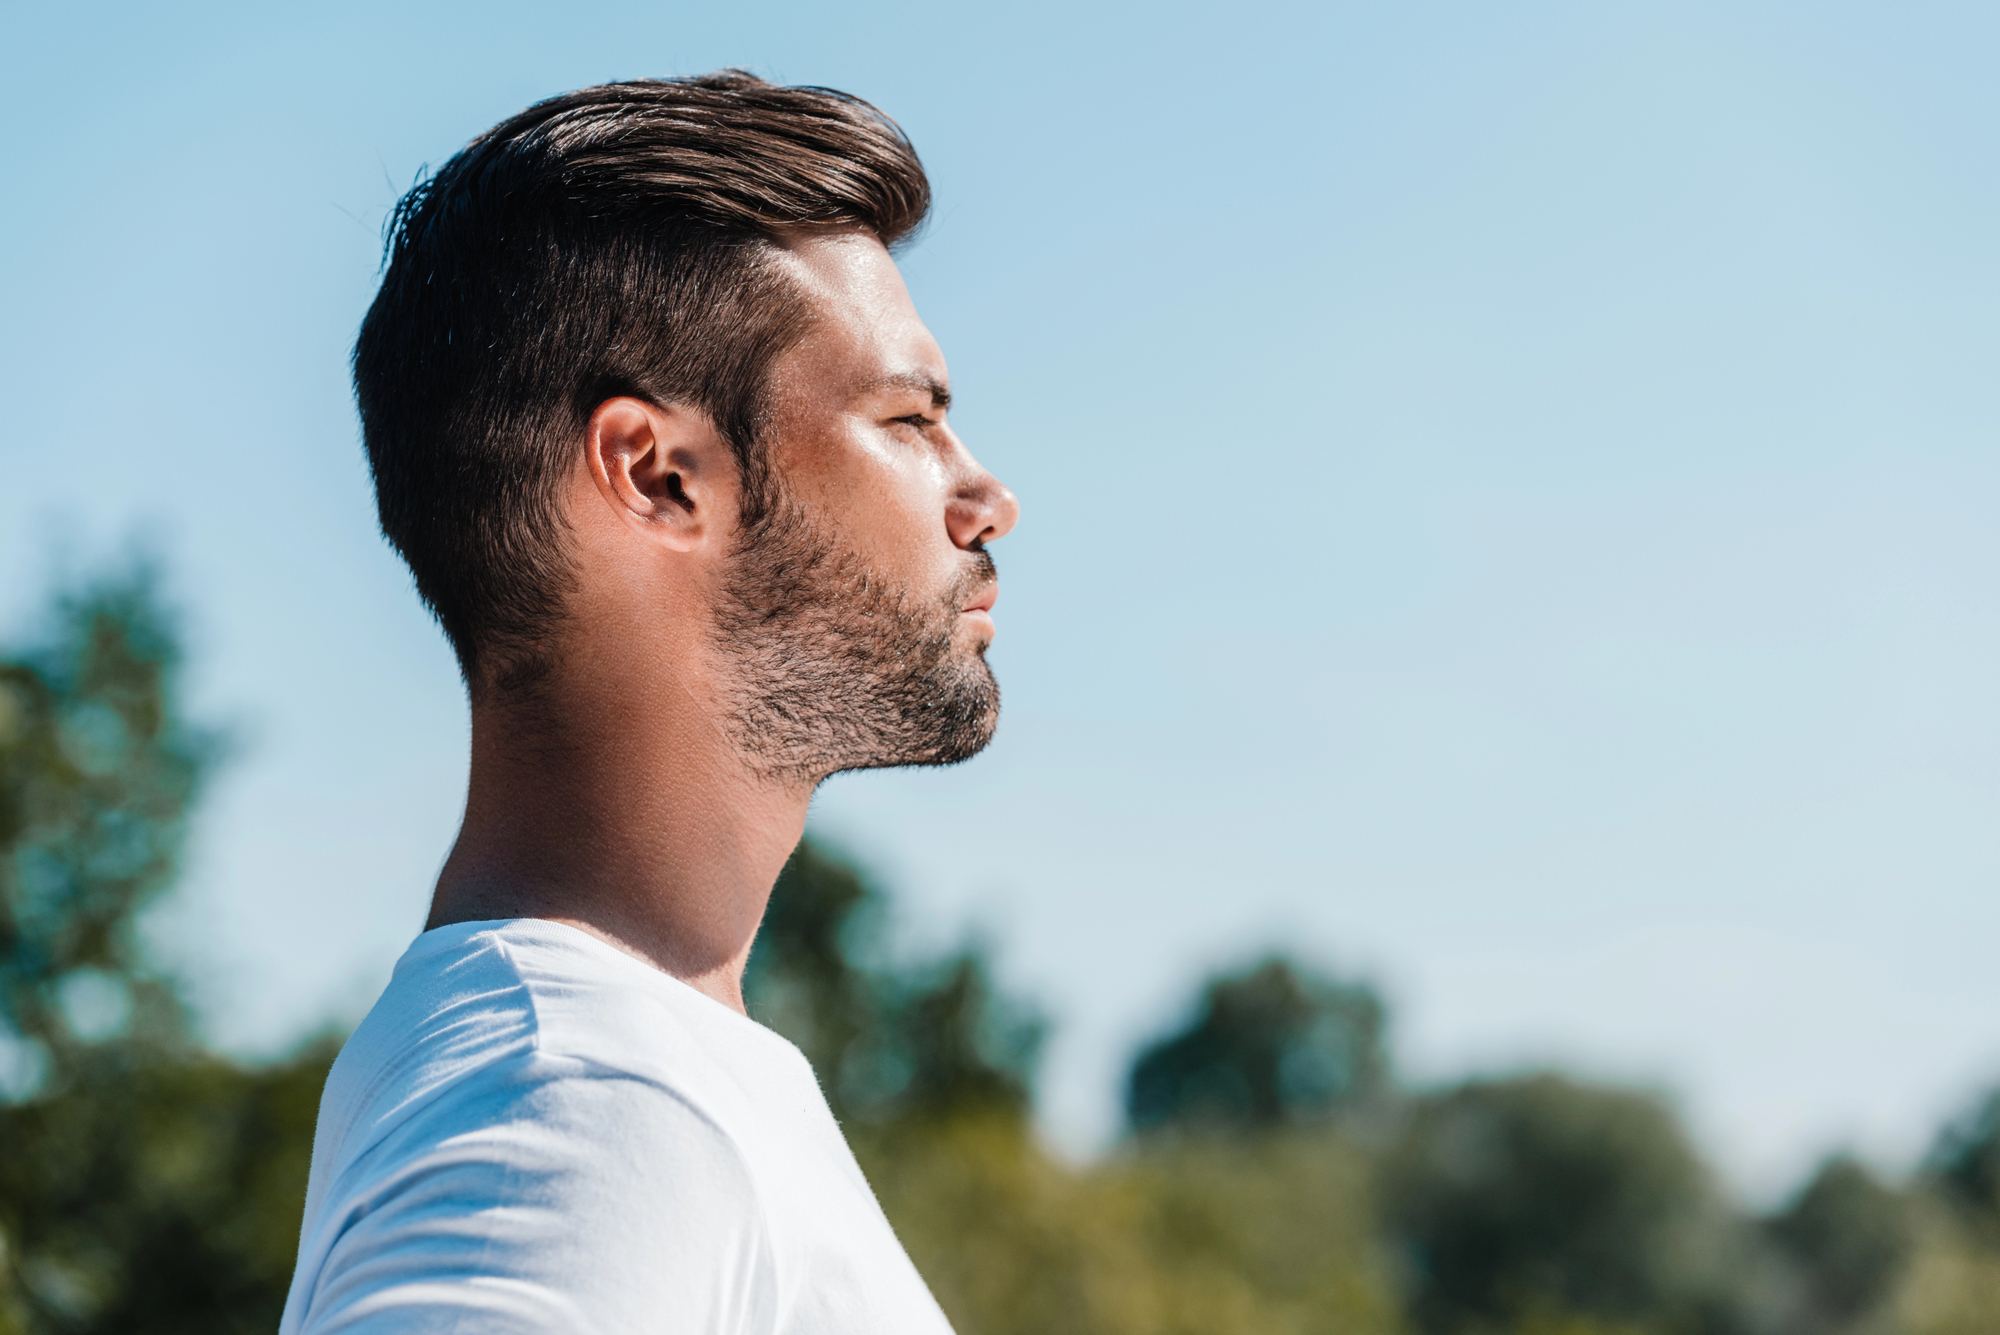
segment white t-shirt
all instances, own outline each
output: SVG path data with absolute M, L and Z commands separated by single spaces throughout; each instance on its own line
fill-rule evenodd
M 949 1325 L 891 1229 L 833 1118 L 809 1065 L 793 1044 L 720 1003 L 583 932 L 554 923 L 530 919 L 453 925 L 423 933 L 398 963 L 390 985 L 334 1063 L 320 1108 L 299 1256 L 280 1335 L 408 1335 L 413 1332 L 609 1335 L 949 1335 Z

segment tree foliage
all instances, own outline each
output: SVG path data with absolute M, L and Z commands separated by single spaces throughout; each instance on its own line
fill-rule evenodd
M 330 1053 L 323 1045 L 279 1065 L 251 1070 L 198 1051 L 171 979 L 150 966 L 137 931 L 137 914 L 172 884 L 200 781 L 216 751 L 214 736 L 187 723 L 178 694 L 179 645 L 150 570 L 141 565 L 58 598 L 44 642 L 0 660 L 0 1040 L 15 1078 L 0 1111 L 0 1331 L 49 1333 L 271 1330 L 277 1321 L 296 1244 L 315 1108 Z
M 1902 1195 L 1878 1180 L 1866 1167 L 1848 1155 L 1835 1155 L 1826 1160 L 1788 1208 L 1770 1223 L 1770 1233 L 1793 1272 L 1797 1287 L 1787 1325 L 1802 1335 L 1817 1335 L 1854 1329 L 1884 1309 L 1894 1295 L 1911 1259 L 1915 1238 L 1910 1206 Z
M 1371 988 L 1313 976 L 1286 959 L 1274 957 L 1240 974 L 1216 978 L 1206 987 L 1192 1022 L 1182 1032 L 1160 1040 L 1138 1055 L 1127 1082 L 1126 1109 L 1129 1125 L 1143 1133 L 1171 1127 L 1262 1131 L 1310 1120 L 1378 1099 L 1388 1088 L 1383 1005 Z
M 875 1123 L 989 1112 L 1025 1118 L 1044 1026 L 1031 1008 L 998 990 L 986 954 L 973 946 L 936 961 L 893 963 L 882 950 L 883 896 L 853 864 L 809 837 L 790 858 L 778 879 L 745 976 L 745 996 L 752 1015 L 794 1040 L 813 1063 L 834 1110 L 845 1120 Z
M 910 1124 L 889 1134 L 867 1129 L 856 1145 L 886 1210 L 961 1335 L 1401 1335 L 1403 1323 L 1369 1216 L 1367 1156 L 1351 1144 L 1320 1134 L 1158 1140 L 1081 1169 L 1063 1164 L 1039 1145 L 1025 1123 L 988 1113 Z
M 282 1310 L 296 1251 L 317 1106 L 334 1046 L 317 1043 L 284 1063 L 253 1069 L 197 1053 L 170 1058 L 122 1044 L 95 1050 L 78 1062 L 55 1094 L 0 1111 L 0 1230 L 9 1251 L 0 1296 L 18 1330 L 58 1335 L 142 1331 L 168 1335 L 272 1331 Z
M 1401 1323 L 1370 1225 L 1365 1158 L 1333 1137 L 1240 1145 L 1160 1145 L 1080 1171 L 1063 1164 L 1041 1147 L 1030 1121 L 1034 1066 L 1042 1030 L 1031 1008 L 998 992 L 984 954 L 972 948 L 932 961 L 894 961 L 881 949 L 884 897 L 853 864 L 808 838 L 780 876 L 745 978 L 752 1014 L 795 1040 L 812 1060 L 888 1213 L 961 1335 L 1319 1335 L 1394 1335 Z
M 178 643 L 149 567 L 141 565 L 58 598 L 45 643 L 0 661 L 0 1022 L 20 1064 L 63 1067 L 96 1041 L 135 1023 L 154 1041 L 164 1041 L 182 1027 L 173 991 L 148 969 L 134 930 L 137 914 L 173 882 L 198 786 L 216 749 L 214 737 L 188 725 L 177 708 Z
M 1943 1129 L 1928 1158 L 1928 1173 L 1956 1203 L 1980 1218 L 2000 1225 L 2000 1087 L 1985 1094 Z
M 1732 1331 L 1748 1322 L 1740 1287 L 1745 1226 L 1732 1217 L 1666 1104 L 1643 1093 L 1588 1086 L 1552 1073 L 1517 1078 L 1470 1082 L 1418 1100 L 1386 1168 L 1383 1192 L 1385 1222 L 1404 1260 L 1413 1316 L 1422 1329 L 1439 1334 L 1497 1328 L 1551 1312 L 1676 1332 Z

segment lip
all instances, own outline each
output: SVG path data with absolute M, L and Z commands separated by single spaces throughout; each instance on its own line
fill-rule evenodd
M 997 583 L 987 584 L 962 610 L 963 613 L 990 613 L 997 600 Z

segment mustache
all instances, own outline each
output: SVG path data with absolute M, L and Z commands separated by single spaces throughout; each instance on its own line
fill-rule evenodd
M 982 547 L 968 552 L 970 562 L 949 590 L 946 600 L 954 611 L 958 610 L 975 591 L 997 581 L 997 567 L 990 553 Z

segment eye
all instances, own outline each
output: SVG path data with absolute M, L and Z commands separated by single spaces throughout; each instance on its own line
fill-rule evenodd
M 920 413 L 898 417 L 891 420 L 897 423 L 909 425 L 918 430 L 922 431 L 937 425 L 937 420 Z

